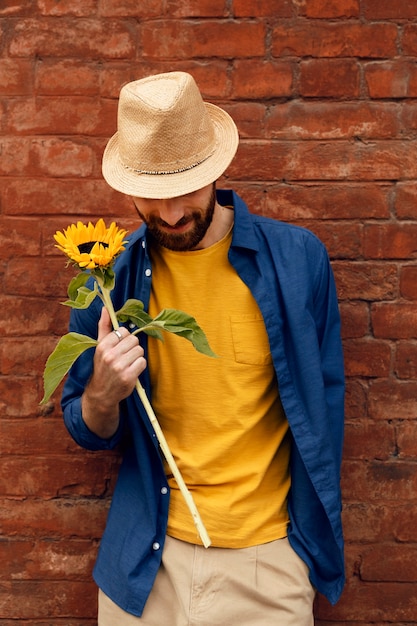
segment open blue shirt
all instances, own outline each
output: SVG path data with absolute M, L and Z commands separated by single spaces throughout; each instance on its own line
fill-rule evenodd
M 288 504 L 290 519 L 288 538 L 294 549 L 309 566 L 311 583 L 333 603 L 339 599 L 344 583 L 344 565 L 341 515 L 340 471 L 343 435 L 344 378 L 338 305 L 333 277 L 327 253 L 322 243 L 308 230 L 249 213 L 244 203 L 233 191 L 217 191 L 219 204 L 234 207 L 235 219 L 229 258 L 240 277 L 250 289 L 262 313 L 268 335 L 281 398 L 293 437 L 291 457 L 291 486 Z M 127 443 L 94 571 L 95 581 L 104 593 L 127 612 L 140 617 L 160 565 L 167 524 L 169 501 L 169 490 L 156 437 L 136 392 L 121 403 L 121 418 L 118 430 L 111 439 L 101 439 L 88 429 L 82 418 L 80 398 L 92 371 L 93 350 L 88 350 L 76 361 L 65 384 L 62 401 L 65 423 L 71 435 L 79 445 L 91 450 L 111 449 L 127 436 Z M 129 297 L 142 300 L 147 311 L 150 297 L 152 269 L 147 249 L 146 227 L 142 226 L 131 236 L 126 249 L 115 262 L 116 285 L 112 296 L 117 311 Z M 96 337 L 101 304 L 97 297 L 87 310 L 71 312 L 70 330 Z M 140 379 L 151 399 L 149 375 L 146 369 Z M 141 343 L 146 351 L 146 337 L 141 336 Z

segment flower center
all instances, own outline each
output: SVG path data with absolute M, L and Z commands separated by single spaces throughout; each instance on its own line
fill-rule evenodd
M 82 254 L 86 253 L 89 254 L 94 246 L 97 242 L 95 241 L 91 241 L 93 242 L 86 242 L 78 245 L 79 252 Z M 108 248 L 110 244 L 103 242 L 99 242 L 104 248 Z

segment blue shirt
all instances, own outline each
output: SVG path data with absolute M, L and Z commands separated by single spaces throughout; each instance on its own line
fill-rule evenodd
M 344 565 L 341 515 L 340 471 L 343 435 L 344 378 L 340 331 L 340 321 L 334 281 L 327 253 L 322 243 L 310 232 L 302 228 L 250 213 L 242 200 L 233 191 L 218 191 L 218 200 L 222 205 L 234 207 L 235 219 L 229 258 L 240 277 L 250 289 L 262 313 L 268 335 L 282 403 L 292 432 L 291 483 L 288 505 L 290 519 L 288 538 L 294 549 L 309 566 L 311 583 L 333 603 L 339 599 L 344 583 Z M 65 384 L 62 402 L 65 423 L 71 435 L 79 445 L 91 450 L 111 449 L 127 436 L 123 458 L 94 572 L 95 581 L 104 593 L 127 612 L 140 616 L 160 565 L 166 531 L 169 502 L 169 490 L 156 438 L 144 409 L 136 393 L 121 403 L 120 427 L 111 439 L 102 439 L 91 432 L 83 421 L 80 399 L 92 369 L 93 350 L 88 350 L 76 361 Z M 148 307 L 150 296 L 152 269 L 147 249 L 146 226 L 133 233 L 125 250 L 115 263 L 116 283 L 112 296 L 117 311 L 129 297 L 139 299 Z M 101 303 L 98 297 L 86 311 L 72 310 L 70 330 L 96 337 Z M 146 369 L 140 378 L 151 399 L 149 375 Z M 146 352 L 146 337 L 141 334 L 141 343 Z

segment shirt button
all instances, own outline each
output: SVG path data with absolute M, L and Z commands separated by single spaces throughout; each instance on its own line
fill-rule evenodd
M 150 269 L 146 269 L 145 272 L 145 274 L 148 278 L 151 274 L 151 270 Z
M 145 248 L 146 246 L 145 240 L 144 242 L 143 240 L 141 246 L 142 244 L 142 248 Z
M 162 487 L 161 490 L 161 494 L 165 495 L 169 492 L 168 491 L 167 487 Z
M 154 542 L 152 546 L 153 550 L 156 551 L 160 549 L 160 544 L 158 542 Z

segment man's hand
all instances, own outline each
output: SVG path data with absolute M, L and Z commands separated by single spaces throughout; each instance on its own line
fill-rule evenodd
M 92 376 L 82 396 L 82 406 L 83 418 L 89 429 L 102 438 L 110 438 L 117 429 L 119 421 L 119 402 L 129 396 L 134 389 L 138 377 L 146 367 L 143 348 L 139 345 L 137 337 L 131 334 L 124 328 L 118 329 L 121 339 L 112 329 L 112 324 L 107 310 L 103 307 L 98 327 L 98 343 L 95 352 Z

